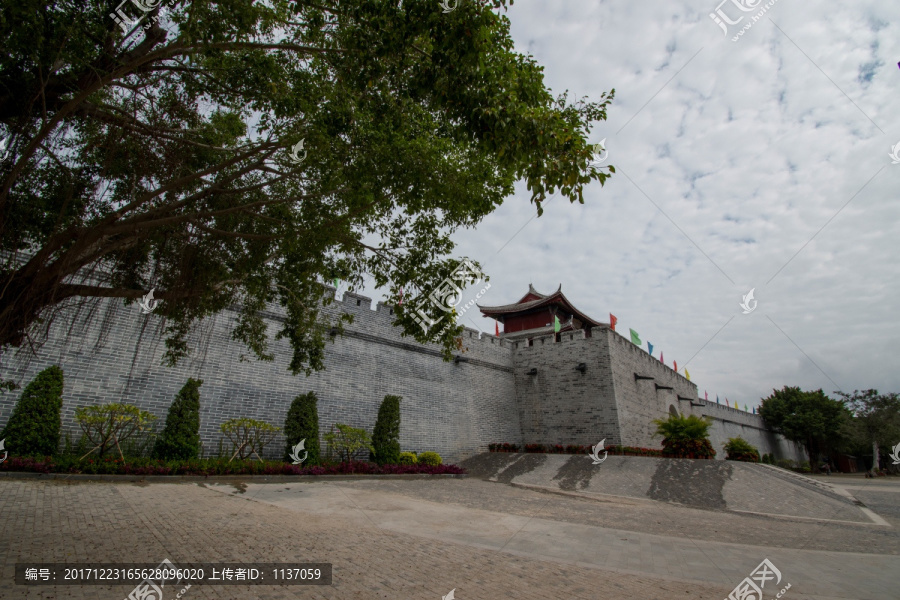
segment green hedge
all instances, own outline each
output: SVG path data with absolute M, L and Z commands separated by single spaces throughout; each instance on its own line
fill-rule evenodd
M 15 406 L 9 420 L 0 435 L 0 440 L 4 440 L 5 449 L 13 456 L 21 456 L 34 455 L 47 456 L 57 453 L 60 441 L 63 382 L 64 377 L 62 369 L 58 366 L 51 366 L 39 373 L 32 382 L 27 385 Z
M 199 388 L 203 381 L 190 378 L 178 393 L 168 412 L 164 428 L 157 438 L 152 454 L 153 458 L 164 460 L 186 460 L 199 458 L 200 450 L 200 418 L 199 414 L 200 404 Z

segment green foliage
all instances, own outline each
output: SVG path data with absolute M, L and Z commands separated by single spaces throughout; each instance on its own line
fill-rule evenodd
M 261 456 L 265 446 L 276 437 L 280 429 L 266 422 L 249 418 L 232 418 L 221 424 L 220 429 L 231 443 L 234 450 L 230 460 L 232 460 L 237 456 L 242 460 L 256 454 L 257 459 L 262 460 Z
M 695 415 L 669 415 L 665 420 L 657 419 L 653 421 L 657 426 L 657 434 L 669 440 L 701 440 L 708 437 L 708 430 L 713 422 L 707 417 L 702 418 Z
M 190 378 L 179 392 L 169 409 L 164 428 L 157 438 L 153 451 L 153 458 L 165 460 L 186 460 L 200 457 L 200 418 L 199 414 L 200 404 L 199 388 L 203 381 Z
M 363 429 L 359 429 L 343 424 L 334 424 L 329 432 L 324 435 L 327 444 L 329 457 L 337 455 L 342 462 L 348 462 L 354 459 L 357 453 L 365 450 L 374 451 L 371 439 L 368 433 Z
M 516 182 L 523 180 L 540 215 L 542 202 L 555 193 L 582 204 L 585 185 L 605 182 L 615 167 L 593 165 L 590 129 L 605 118 L 614 90 L 594 101 L 550 95 L 541 66 L 529 55 L 516 53 L 503 0 L 459 3 L 458 9 L 443 15 L 436 1 L 379 2 L 364 0 L 319 3 L 279 2 L 179 2 L 166 6 L 165 29 L 153 21 L 163 7 L 156 5 L 127 39 L 110 15 L 113 3 L 53 3 L 51 8 L 6 2 L 0 9 L 0 30 L 7 59 L 0 73 L 0 86 L 11 95 L 2 104 L 2 120 L 10 127 L 9 156 L 0 167 L 6 185 L 0 195 L 0 251 L 12 253 L 28 247 L 42 254 L 39 278 L 34 264 L 0 267 L 0 347 L 23 344 L 26 331 L 60 299 L 81 295 L 137 299 L 153 286 L 160 301 L 151 318 L 167 323 L 166 357 L 171 364 L 188 354 L 187 336 L 193 323 L 237 303 L 243 307 L 232 334 L 260 360 L 274 359 L 260 311 L 273 302 L 284 306 L 287 320 L 278 335 L 292 344 L 289 367 L 294 374 L 321 369 L 329 330 L 341 324 L 322 312 L 323 282 L 339 277 L 353 287 L 369 272 L 394 304 L 405 290 L 396 318 L 408 336 L 440 343 L 448 359 L 460 326 L 423 331 L 413 316 L 419 308 L 436 318 L 446 316 L 427 299 L 460 262 L 451 258 L 454 230 L 474 226 L 513 194 Z M 75 272 L 101 268 L 108 271 L 97 287 L 66 285 Z M 304 160 L 293 163 L 289 153 L 302 141 Z
M 317 408 L 317 396 L 313 391 L 297 396 L 292 403 L 285 420 L 284 433 L 286 440 L 284 461 L 292 462 L 291 455 L 294 446 L 305 439 L 304 449 L 308 457 L 303 461 L 303 465 L 316 465 L 320 463 L 319 423 Z
M 850 416 L 842 401 L 830 399 L 820 389 L 815 391 L 803 391 L 798 387 L 785 386 L 782 390 L 773 390 L 773 394 L 762 401 L 759 412 L 768 426 L 788 439 L 804 445 L 811 463 L 815 465 L 820 452 L 835 447 L 846 428 L 846 423 Z
M 440 455 L 436 452 L 426 451 L 428 452 L 423 452 L 418 455 L 417 460 L 418 464 L 422 464 L 432 466 L 442 465 L 442 459 Z
M 0 440 L 5 440 L 5 449 L 11 454 L 20 456 L 31 455 L 50 456 L 58 451 L 60 440 L 63 381 L 63 370 L 57 366 L 51 366 L 40 372 L 25 388 L 0 436 Z
M 131 405 L 116 403 L 105 404 L 107 405 L 75 408 L 75 417 L 82 429 L 86 438 L 92 447 L 90 451 L 80 458 L 99 450 L 98 455 L 101 459 L 110 448 L 115 447 L 119 453 L 120 459 L 124 461 L 124 454 L 122 450 L 122 444 L 133 436 L 148 430 L 156 419 L 155 415 Z
M 669 415 L 666 420 L 658 419 L 653 421 L 657 426 L 657 434 L 663 436 L 663 456 L 685 458 L 713 458 L 717 453 L 708 438 L 708 431 L 712 421 L 707 417 L 702 418 L 695 415 Z
M 400 453 L 399 435 L 400 431 L 400 406 L 401 396 L 386 395 L 380 407 L 373 432 L 372 439 L 373 451 L 370 455 L 370 459 L 380 465 L 389 464 L 398 464 Z
M 398 460 L 398 464 L 403 465 L 414 465 L 418 463 L 417 456 L 414 452 L 400 452 Z
M 765 464 L 775 465 L 774 464 L 774 459 L 773 455 L 769 453 L 765 453 L 762 457 L 761 462 Z
M 760 462 L 760 456 L 758 450 L 748 442 L 741 437 L 729 438 L 729 440 L 724 446 L 726 453 L 726 460 L 730 460 L 750 462 Z
M 794 461 L 790 459 L 779 459 L 775 461 L 775 465 L 782 468 L 789 469 L 793 469 L 795 465 Z

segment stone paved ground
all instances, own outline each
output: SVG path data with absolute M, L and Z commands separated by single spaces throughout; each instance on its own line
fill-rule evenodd
M 889 598 L 900 585 L 897 569 L 878 568 L 879 563 L 894 567 L 900 550 L 899 518 L 888 510 L 882 513 L 892 527 L 797 521 L 698 509 L 644 500 L 584 498 L 471 479 L 342 481 L 330 483 L 263 483 L 248 478 L 234 484 L 102 483 L 37 481 L 2 478 L 0 484 L 4 510 L 0 526 L 0 598 L 79 598 L 123 600 L 132 586 L 26 587 L 12 585 L 15 562 L 136 562 L 156 564 L 165 557 L 176 563 L 321 561 L 334 563 L 333 587 L 193 586 L 183 599 L 439 599 L 455 587 L 457 600 L 516 598 L 524 600 L 722 598 L 767 554 L 779 551 L 786 581 L 798 581 L 797 563 L 810 572 L 844 557 L 849 564 L 873 563 L 881 576 L 833 593 L 807 594 L 796 585 L 786 595 L 787 600 L 811 598 Z M 877 503 L 897 507 L 896 483 L 881 481 L 867 492 Z M 586 537 L 587 544 L 596 535 L 597 547 L 575 559 L 565 555 Z M 733 568 L 710 569 L 710 562 L 724 554 Z M 540 541 L 570 537 L 572 547 Z M 668 576 L 649 575 L 653 570 L 667 572 Z

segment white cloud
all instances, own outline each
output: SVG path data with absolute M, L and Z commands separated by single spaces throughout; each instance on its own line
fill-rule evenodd
M 476 229 L 457 234 L 458 252 L 484 262 L 493 286 L 480 302 L 497 305 L 517 300 L 532 282 L 538 290 L 555 290 L 558 285 L 581 310 L 603 322 L 614 312 L 623 331 L 634 328 L 671 362 L 687 365 L 699 389 L 753 406 L 774 388 L 790 385 L 822 390 L 876 388 L 884 392 L 900 390 L 896 353 L 900 332 L 894 299 L 900 296 L 897 253 L 900 248 L 900 205 L 897 198 L 900 165 L 892 165 L 887 153 L 900 139 L 896 94 L 900 80 L 900 24 L 890 18 L 889 3 L 869 1 L 849 5 L 781 0 L 735 43 L 708 16 L 717 2 L 536 0 L 515 4 L 508 13 L 517 50 L 530 53 L 545 67 L 545 82 L 554 92 L 596 98 L 611 87 L 617 90 L 608 121 L 597 124 L 590 141 L 607 138 L 608 161 L 620 171 L 603 187 L 590 185 L 582 207 L 557 197 L 498 253 L 535 211 L 523 186 Z M 756 287 L 757 311 L 744 316 L 738 304 L 751 287 Z M 474 318 L 481 330 L 494 332 L 493 320 Z

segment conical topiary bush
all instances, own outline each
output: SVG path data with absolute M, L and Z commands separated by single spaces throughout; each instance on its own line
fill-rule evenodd
M 286 443 L 284 461 L 293 462 L 291 455 L 294 446 L 305 439 L 304 449 L 307 458 L 301 462 L 303 466 L 316 465 L 320 463 L 320 450 L 317 405 L 317 398 L 314 392 L 298 395 L 292 403 L 287 414 L 284 426 L 284 432 Z M 302 450 L 299 457 L 303 458 Z
M 34 455 L 47 456 L 55 454 L 58 450 L 61 427 L 61 416 L 63 381 L 63 372 L 60 367 L 54 365 L 40 372 L 31 383 L 27 385 L 17 403 L 9 420 L 0 435 L 0 440 L 4 440 L 5 449 L 11 454 L 19 456 Z
M 400 396 L 386 395 L 380 407 L 372 437 L 374 452 L 370 454 L 370 459 L 380 465 L 399 463 L 400 453 L 399 435 L 400 431 Z
M 185 460 L 199 457 L 200 447 L 199 388 L 203 381 L 190 378 L 177 395 L 168 412 L 164 428 L 155 442 L 152 454 L 154 458 L 165 460 Z

